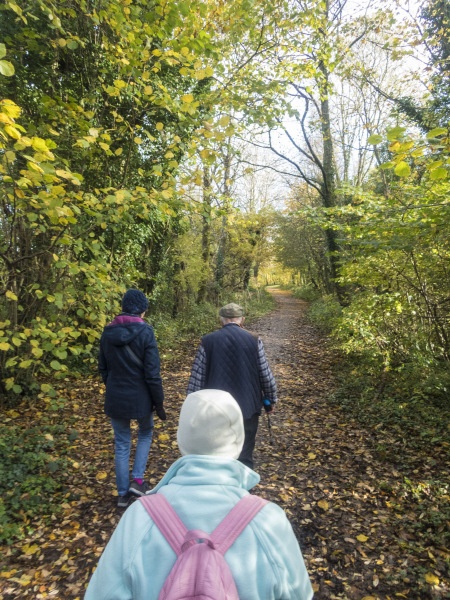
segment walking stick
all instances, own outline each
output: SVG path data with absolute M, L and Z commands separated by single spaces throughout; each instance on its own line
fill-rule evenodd
M 271 403 L 268 399 L 264 399 L 264 407 L 266 412 L 268 425 L 269 433 L 269 440 L 270 445 L 273 445 L 272 426 L 270 417 L 269 413 L 270 411 Z

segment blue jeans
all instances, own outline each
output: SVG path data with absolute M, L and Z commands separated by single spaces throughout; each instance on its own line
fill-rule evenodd
M 129 475 L 129 463 L 131 444 L 131 431 L 129 419 L 121 419 L 111 418 L 111 423 L 114 431 L 115 441 L 115 464 L 117 491 L 120 496 L 127 494 L 130 482 Z M 139 424 L 138 437 L 132 474 L 132 477 L 136 479 L 143 479 L 153 434 L 153 413 L 141 419 L 137 419 Z

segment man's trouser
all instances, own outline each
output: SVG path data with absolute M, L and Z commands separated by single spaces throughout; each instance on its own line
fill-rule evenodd
M 240 455 L 238 458 L 238 460 L 248 467 L 253 469 L 253 452 L 255 445 L 256 439 L 256 435 L 258 427 L 259 414 L 255 414 L 248 419 L 244 419 L 244 427 L 245 435 L 244 444 Z

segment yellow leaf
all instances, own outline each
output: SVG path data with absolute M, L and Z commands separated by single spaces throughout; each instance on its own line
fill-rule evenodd
M 285 502 L 286 502 L 290 499 L 289 498 L 288 496 L 284 494 L 280 494 L 280 498 Z
M 36 150 L 40 152 L 46 152 L 50 149 L 47 146 L 46 141 L 41 138 L 37 137 L 33 137 L 32 139 L 31 137 L 31 146 Z
M 169 440 L 169 435 L 167 434 L 160 434 L 158 437 L 159 440 L 161 441 L 165 441 Z
M 33 544 L 31 545 L 27 544 L 23 546 L 23 553 L 28 556 L 29 555 L 31 555 L 35 553 L 39 550 L 39 546 L 37 544 Z
M 44 435 L 45 439 L 47 439 L 49 441 L 53 441 L 53 439 L 54 439 L 52 435 L 47 433 L 47 434 Z
M 221 127 L 227 127 L 230 121 L 230 117 L 228 116 L 222 116 L 219 121 L 219 123 Z
M 134 140 L 135 143 L 139 145 L 142 144 L 142 139 L 139 137 L 135 137 Z
M 180 51 L 180 52 L 183 56 L 187 56 L 189 53 L 189 48 L 187 47 L 182 47 Z
M 107 473 L 105 472 L 100 472 L 96 475 L 96 479 L 99 480 L 105 479 L 107 477 Z
M 22 137 L 21 136 L 20 132 L 11 125 L 7 125 L 4 127 L 4 131 L 11 137 L 15 139 L 19 139 Z
M 425 575 L 425 579 L 427 582 L 428 583 L 432 585 L 439 585 L 439 578 L 433 574 L 432 573 L 428 573 Z
M 12 291 L 8 290 L 5 295 L 6 295 L 6 297 L 16 301 L 19 299 L 17 297 Z
M 212 77 L 214 73 L 213 69 L 212 68 L 208 66 L 205 70 L 205 76 L 208 77 Z
M 325 500 L 321 500 L 317 503 L 319 507 L 326 511 L 328 510 L 329 506 L 327 501 Z
M 7 99 L 5 99 L 0 102 L 0 110 L 8 116 L 12 118 L 16 118 L 20 116 L 21 112 L 21 108 L 17 105 L 11 100 Z
M 368 539 L 368 537 L 362 534 L 361 534 L 357 536 L 357 540 L 361 542 L 366 542 Z
M 78 464 L 80 463 L 74 462 L 73 461 L 72 466 L 77 469 L 78 469 L 80 465 Z
M 0 122 L 9 124 L 13 124 L 14 122 L 12 119 L 3 113 L 0 113 Z
M 320 585 L 316 583 L 314 583 L 313 585 L 312 583 L 312 588 L 314 593 L 318 592 L 320 589 Z
M 0 350 L 5 351 L 9 350 L 11 346 L 7 343 L 6 342 L 2 342 L 1 344 L 0 342 Z
M 153 90 L 151 86 L 145 86 L 144 89 L 144 94 L 150 96 L 153 92 Z
M 194 98 L 192 94 L 185 94 L 187 95 L 183 95 L 182 98 L 183 102 L 188 103 L 190 103 L 194 101 Z
M 116 157 L 117 156 L 120 156 L 122 154 L 123 150 L 122 148 L 118 148 L 115 152 Z
M 158 130 L 162 130 L 164 127 L 163 123 L 159 122 L 157 123 L 156 124 L 156 129 Z
M 8 572 L 4 571 L 5 572 L 0 573 L 0 577 L 8 579 L 12 577 L 17 571 L 18 570 L 14 569 Z
M 365 596 L 365 597 L 361 599 L 363 600 L 375 600 L 377 599 L 373 596 Z
M 316 458 L 316 455 L 315 454 L 310 452 L 309 454 L 308 452 L 308 458 L 312 460 Z
M 205 71 L 202 69 L 198 69 L 200 70 L 195 71 L 195 77 L 199 80 L 203 80 L 201 79 L 205 78 Z

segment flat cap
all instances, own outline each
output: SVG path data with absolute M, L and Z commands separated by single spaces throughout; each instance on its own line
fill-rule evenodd
M 235 303 L 229 303 L 221 308 L 219 311 L 219 316 L 226 318 L 233 318 L 240 317 L 244 316 L 244 309 L 239 305 Z

